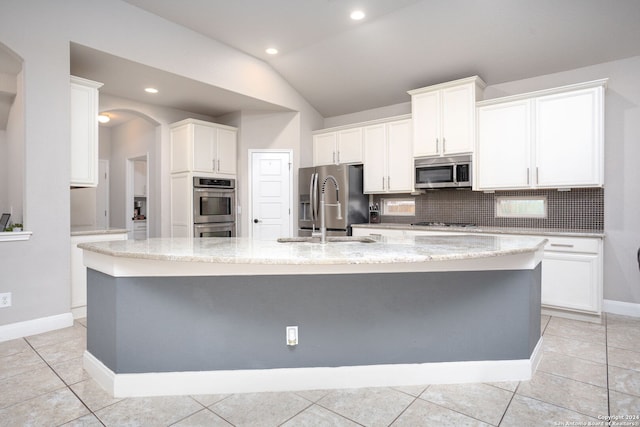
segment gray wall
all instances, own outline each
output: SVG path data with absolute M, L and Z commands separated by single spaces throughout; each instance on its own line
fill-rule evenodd
M 482 360 L 508 360 L 529 359 L 540 337 L 540 290 L 541 268 L 539 264 L 535 270 L 329 275 L 319 275 L 116 278 L 88 269 L 88 319 L 87 350 L 116 373 L 125 373 L 285 368 Z M 299 326 L 299 345 L 288 348 L 285 339 L 285 326 Z
M 24 115 L 19 114 L 17 130 L 27 130 L 19 140 L 25 142 L 18 154 L 24 156 L 16 165 L 16 175 L 24 180 L 24 188 L 19 188 L 15 203 L 24 207 L 24 224 L 34 234 L 28 242 L 7 242 L 0 244 L 0 292 L 13 292 L 13 306 L 0 310 L 0 326 L 70 312 L 70 206 L 69 185 L 70 153 L 69 149 L 70 121 L 69 109 L 60 107 L 69 104 L 70 41 L 222 88 L 250 96 L 301 113 L 299 129 L 295 145 L 310 138 L 312 122 L 321 122 L 321 117 L 287 82 L 264 62 L 118 0 L 66 0 L 62 3 L 43 0 L 20 1 L 3 1 L 0 16 L 0 41 L 23 59 Z M 168 188 L 169 131 L 165 124 L 176 120 L 160 120 L 149 113 L 160 125 L 160 165 L 156 178 L 164 189 Z M 157 233 L 169 234 L 168 192 L 164 191 L 162 199 L 156 197 L 157 209 L 163 215 Z M 244 78 L 248 66 L 256 78 L 250 80 Z M 119 109 L 124 102 L 113 106 Z

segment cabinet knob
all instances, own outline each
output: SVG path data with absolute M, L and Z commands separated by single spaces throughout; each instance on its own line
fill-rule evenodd
M 257 218 L 252 221 L 257 224 L 258 223 L 260 222 L 259 219 L 258 220 Z

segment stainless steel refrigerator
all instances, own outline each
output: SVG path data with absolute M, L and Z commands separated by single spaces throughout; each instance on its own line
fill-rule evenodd
M 325 185 L 325 223 L 327 230 L 327 235 L 338 236 L 351 235 L 351 224 L 368 223 L 368 195 L 363 194 L 363 165 L 330 165 L 304 168 L 299 169 L 298 183 L 299 189 L 298 201 L 299 205 L 298 216 L 298 236 L 310 236 L 313 230 L 320 230 L 320 199 L 323 183 Z M 336 204 L 336 192 L 332 181 L 325 179 L 330 175 L 335 178 L 339 188 L 339 200 L 342 212 L 337 216 L 337 206 L 327 206 Z

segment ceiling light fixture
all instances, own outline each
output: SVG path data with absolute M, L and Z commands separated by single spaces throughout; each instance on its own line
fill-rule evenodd
M 148 93 L 155 94 L 159 92 L 158 89 L 152 87 L 148 87 L 143 90 Z
M 351 12 L 350 17 L 353 20 L 357 20 L 355 21 L 361 20 L 366 16 L 364 12 L 360 10 L 356 10 Z
M 276 55 L 278 53 L 278 49 L 271 47 L 265 50 L 266 53 L 270 55 Z
M 98 115 L 98 122 L 101 123 L 107 123 L 111 120 L 110 119 L 109 115 L 103 113 Z

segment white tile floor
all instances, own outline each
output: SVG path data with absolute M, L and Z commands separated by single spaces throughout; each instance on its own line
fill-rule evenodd
M 542 325 L 545 341 L 540 367 L 531 381 L 485 384 L 443 385 L 296 392 L 114 399 L 96 385 L 82 369 L 82 353 L 86 346 L 86 329 L 82 320 L 70 328 L 21 339 L 0 343 L 0 426 L 231 426 L 518 426 L 597 425 L 607 415 L 629 417 L 621 420 L 640 427 L 640 344 L 640 319 L 608 315 L 602 325 L 543 316 Z

